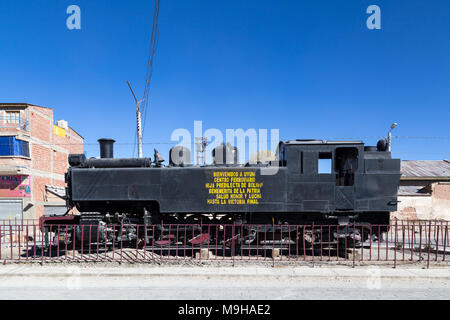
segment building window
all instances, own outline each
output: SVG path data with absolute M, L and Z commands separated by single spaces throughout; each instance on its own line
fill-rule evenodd
M 29 147 L 29 142 L 17 139 L 16 138 L 15 136 L 2 136 L 4 137 L 0 137 L 0 156 L 21 156 L 28 157 L 30 156 Z
M 18 111 L 6 111 L 6 122 L 10 124 L 19 124 L 20 122 L 20 112 Z

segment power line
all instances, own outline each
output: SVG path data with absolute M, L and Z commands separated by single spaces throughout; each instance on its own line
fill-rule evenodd
M 436 136 L 392 136 L 393 138 L 404 139 L 413 139 L 411 140 L 420 139 L 433 139 L 450 140 L 450 137 Z M 28 141 L 36 144 L 55 145 L 98 145 L 98 142 L 94 142 L 72 143 L 44 143 L 33 141 Z M 380 138 L 384 138 L 384 136 L 361 136 L 359 137 L 327 137 L 321 140 L 342 139 L 342 140 L 346 139 L 351 140 L 359 139 Z M 144 144 L 173 144 L 178 143 L 175 141 L 152 141 L 148 142 L 144 142 Z M 117 142 L 113 145 L 126 144 L 132 144 L 135 142 L 130 142 Z M 0 145 L 7 145 L 4 143 L 0 143 Z M 24 140 L 27 141 L 29 140 Z
M 156 50 L 158 46 L 159 34 L 159 27 L 158 23 L 159 11 L 160 0 L 155 0 L 155 1 L 152 30 L 150 42 L 148 61 L 147 60 L 146 82 L 142 101 L 143 103 L 142 108 L 142 112 L 144 115 L 143 119 L 142 140 L 145 132 L 148 105 L 149 103 L 148 98 L 150 89 L 150 85 L 153 69 L 153 61 Z M 135 155 L 136 147 L 137 142 L 138 144 L 138 132 L 137 127 L 135 131 L 135 136 L 133 150 L 133 156 Z
M 393 136 L 393 138 L 400 139 L 408 139 L 425 140 L 433 140 L 431 139 L 440 140 L 450 140 L 450 137 L 434 136 Z
M 160 0 L 155 0 L 155 4 L 152 30 L 150 42 L 149 56 L 148 59 L 146 77 L 146 82 L 143 99 L 144 99 L 143 112 L 144 115 L 143 120 L 143 130 L 142 135 L 144 135 L 146 126 L 147 113 L 149 102 L 149 94 L 152 74 L 153 72 L 153 62 L 156 51 L 158 46 L 159 38 L 159 25 L 158 21 Z
M 93 145 L 98 146 L 98 142 L 71 143 L 45 143 L 33 141 L 28 141 L 28 142 L 39 145 L 67 146 L 73 146 L 82 145 L 86 146 Z M 414 136 L 393 136 L 393 138 L 400 139 L 423 140 L 427 139 L 444 140 L 450 140 L 450 137 L 434 137 L 426 136 L 422 137 Z M 322 140 L 347 140 L 364 139 L 381 138 L 385 138 L 382 136 L 366 136 L 362 137 L 327 137 Z M 143 144 L 151 145 L 152 144 L 176 144 L 179 142 L 173 141 L 152 141 L 148 142 L 143 142 Z M 116 142 L 115 145 L 130 145 L 134 144 L 134 142 Z M 7 143 L 0 143 L 0 146 L 10 145 Z

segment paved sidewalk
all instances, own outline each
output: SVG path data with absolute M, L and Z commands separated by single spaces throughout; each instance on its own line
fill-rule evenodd
M 99 266 L 76 266 L 5 265 L 0 267 L 0 299 L 7 299 L 450 299 L 450 268 L 437 268 L 427 269 L 409 268 L 399 269 L 376 267 L 353 268 L 345 267 L 277 267 L 273 268 L 248 266 L 240 267 L 194 267 L 166 266 L 162 267 L 146 266 L 117 266 L 111 267 Z
M 183 276 L 198 277 L 212 276 L 227 277 L 289 277 L 312 278 L 365 278 L 375 272 L 379 273 L 381 278 L 410 279 L 432 279 L 434 278 L 450 280 L 450 268 L 433 268 L 429 269 L 421 268 L 396 268 L 371 266 L 352 268 L 348 266 L 336 267 L 313 267 L 301 266 L 297 267 L 283 266 L 268 267 L 250 266 L 226 267 L 194 267 L 172 266 L 149 266 L 145 265 L 131 266 L 120 266 L 118 265 L 109 267 L 90 265 L 79 266 L 75 264 L 71 265 L 29 265 L 11 264 L 9 265 L 0 266 L 0 277 L 7 276 L 59 276 L 72 275 L 75 270 L 80 276 L 121 277 L 121 276 L 146 277 L 152 277 L 156 276 L 163 277 Z

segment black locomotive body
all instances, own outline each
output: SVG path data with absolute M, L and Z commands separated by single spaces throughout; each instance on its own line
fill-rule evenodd
M 221 156 L 228 155 L 227 147 L 214 150 L 223 151 L 223 155 L 214 154 L 215 164 L 199 166 L 189 165 L 189 150 L 177 149 L 175 153 L 182 155 L 175 162 L 171 159 L 169 166 L 162 166 L 158 155 L 153 162 L 148 158 L 138 159 L 114 159 L 112 153 L 112 141 L 104 138 L 101 142 L 102 159 L 87 159 L 82 155 L 69 155 L 70 166 L 66 175 L 67 189 L 67 203 L 69 207 L 76 207 L 83 217 L 96 217 L 107 222 L 123 219 L 137 223 L 185 223 L 192 223 L 194 219 L 202 219 L 206 222 L 221 223 L 225 222 L 254 223 L 300 223 L 311 222 L 323 224 L 355 222 L 377 224 L 388 224 L 390 212 L 397 210 L 397 192 L 400 176 L 400 159 L 393 159 L 382 142 L 376 147 L 365 147 L 361 141 L 292 140 L 279 143 L 276 160 L 262 163 L 237 164 L 237 150 L 233 149 L 230 157 Z

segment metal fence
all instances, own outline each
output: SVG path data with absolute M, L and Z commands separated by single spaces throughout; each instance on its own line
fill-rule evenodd
M 128 224 L 94 225 L 73 225 L 57 224 L 41 226 L 33 220 L 8 221 L 0 221 L 0 261 L 75 262 L 103 261 L 132 262 L 177 261 L 263 261 L 271 264 L 313 262 L 348 264 L 353 266 L 364 263 L 388 263 L 394 266 L 405 263 L 420 263 L 429 267 L 431 263 L 440 264 L 446 263 L 450 242 L 448 232 L 448 221 L 396 221 L 388 225 L 349 224 L 345 226 L 339 225 L 248 225 L 226 224 L 169 224 L 147 225 Z

